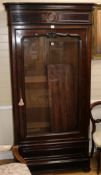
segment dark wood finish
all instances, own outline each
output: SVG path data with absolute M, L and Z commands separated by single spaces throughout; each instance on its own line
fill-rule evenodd
M 89 170 L 89 140 L 88 136 L 89 126 L 90 104 L 90 79 L 91 45 L 91 32 L 92 16 L 93 4 L 82 4 L 42 3 L 5 3 L 5 5 L 8 15 L 10 50 L 11 71 L 12 81 L 13 103 L 14 125 L 15 141 L 15 145 L 19 145 L 19 149 L 20 153 L 23 157 L 32 171 L 45 171 L 74 168 L 81 168 Z
M 48 68 L 48 72 L 49 92 L 49 96 L 51 109 L 51 128 L 52 132 L 63 132 L 72 131 L 74 128 L 75 130 L 75 124 L 77 121 L 75 120 L 74 107 L 74 90 L 73 73 L 72 66 L 68 64 L 56 64 L 54 65 L 49 65 Z M 73 93 L 70 92 L 72 91 Z M 60 99 L 62 100 L 59 100 Z

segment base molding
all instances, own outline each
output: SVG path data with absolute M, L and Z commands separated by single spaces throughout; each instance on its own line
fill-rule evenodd
M 28 164 L 28 166 L 31 171 L 33 175 L 38 172 L 43 173 L 49 172 L 50 173 L 57 172 L 61 173 L 59 172 L 66 172 L 71 171 L 80 170 L 84 172 L 89 172 L 90 170 L 90 159 L 88 158 L 81 158 L 83 159 L 79 158 L 81 159 L 72 159 L 70 162 L 70 160 L 68 161 L 67 159 L 67 162 L 58 162 L 54 164 L 55 163 L 49 163 L 42 165 L 44 164 L 38 166 L 34 166 L 30 164 L 29 166 Z M 40 172 L 39 170 L 40 168 Z

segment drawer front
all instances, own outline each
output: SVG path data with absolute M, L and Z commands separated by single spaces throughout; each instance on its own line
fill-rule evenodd
M 15 14 L 13 11 L 10 15 L 12 23 L 13 24 L 17 24 L 15 23 L 22 24 L 90 24 L 92 20 L 91 19 L 91 13 L 89 12 L 75 12 L 59 11 L 53 12 L 55 11 L 31 11 L 29 12 L 16 12 Z
M 88 141 L 80 141 L 76 142 L 72 142 L 68 143 L 68 142 L 56 144 L 54 143 L 53 145 L 52 143 L 47 145 L 45 144 L 39 144 L 27 145 L 27 147 L 25 146 L 24 145 L 20 147 L 20 150 L 22 155 L 26 160 L 29 159 L 33 158 L 33 160 L 34 160 L 38 159 L 36 160 L 44 159 L 44 160 L 48 158 L 48 160 L 58 160 L 64 157 L 65 158 L 80 157 L 84 157 L 87 156 L 88 152 Z

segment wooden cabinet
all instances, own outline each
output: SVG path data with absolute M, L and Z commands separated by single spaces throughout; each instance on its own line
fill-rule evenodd
M 15 145 L 18 144 L 21 154 L 27 162 L 31 170 L 36 171 L 47 170 L 65 169 L 77 167 L 89 170 L 89 139 L 88 135 L 89 127 L 89 117 L 90 95 L 90 73 L 91 51 L 91 36 L 92 10 L 93 4 L 65 4 L 27 3 L 5 3 L 5 6 L 8 13 L 9 36 L 10 46 L 10 54 L 11 68 L 12 84 L 13 104 L 15 143 Z

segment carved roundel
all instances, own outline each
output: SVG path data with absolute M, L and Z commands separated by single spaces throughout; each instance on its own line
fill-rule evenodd
M 58 17 L 56 13 L 57 12 L 52 12 L 48 14 L 47 15 L 47 22 L 56 22 Z

